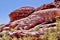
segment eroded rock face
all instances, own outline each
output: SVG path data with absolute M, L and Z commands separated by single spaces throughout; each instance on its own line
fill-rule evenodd
M 15 28 L 16 26 L 18 30 L 22 29 L 27 30 L 34 27 L 35 26 L 39 24 L 43 24 L 41 23 L 45 24 L 49 22 L 52 22 L 57 19 L 55 19 L 57 16 L 60 17 L 60 9 L 56 8 L 53 9 L 49 9 L 37 11 L 33 13 L 27 17 L 19 20 L 17 20 L 13 22 L 11 22 L 10 27 Z
M 52 23 L 55 22 L 57 20 L 55 19 L 57 16 L 60 17 L 60 9 L 59 9 L 60 8 L 60 0 L 55 0 L 54 2 L 48 4 L 45 4 L 41 6 L 36 9 L 35 9 L 33 7 L 30 7 L 30 6 L 21 7 L 22 8 L 16 9 L 15 11 L 11 12 L 11 14 L 9 14 L 9 17 L 10 17 L 10 23 L 7 24 L 2 24 L 2 25 L 0 25 L 1 27 L 0 27 L 0 32 L 8 30 L 10 31 L 9 34 L 11 37 L 17 37 L 17 38 L 20 38 L 22 36 L 23 37 L 23 36 L 27 36 L 27 35 L 39 36 L 39 35 L 43 35 L 44 34 L 44 30 L 47 30 L 48 29 L 50 30 L 50 26 L 56 30 L 57 27 L 55 27 L 56 26 L 56 23 Z M 48 24 L 48 23 L 51 23 L 51 24 Z M 52 27 L 53 25 L 54 27 Z M 35 10 L 37 10 L 35 11 Z M 30 15 L 30 14 L 32 14 Z M 43 29 L 45 29 L 43 30 Z M 11 32 L 11 31 L 13 31 Z M 55 21 L 54 21 L 55 20 Z
M 33 7 L 29 6 L 24 6 L 26 7 L 22 7 L 18 9 L 17 9 L 9 14 L 10 20 L 11 22 L 19 19 L 27 17 L 29 15 L 34 12 L 35 9 Z
M 33 12 L 37 12 L 37 11 L 44 10 L 46 11 L 46 9 L 52 9 L 53 10 L 53 8 L 55 8 L 54 11 L 56 8 L 60 8 L 60 1 L 59 0 L 55 0 L 54 2 L 48 4 L 45 4 L 41 6 L 36 9 L 34 9 L 33 7 L 30 7 L 30 6 L 25 6 L 25 7 L 22 7 L 12 12 L 9 16 L 10 17 L 10 21 L 12 22 L 10 23 L 11 25 L 9 25 L 11 27 L 11 25 L 13 25 L 12 28 L 16 27 L 17 25 L 20 25 L 21 26 L 20 24 L 22 24 L 23 26 L 26 26 L 29 27 L 28 24 L 31 26 L 28 22 L 33 23 L 33 24 L 38 21 L 39 19 L 37 20 L 37 16 L 35 17 L 35 16 L 30 16 L 30 14 L 32 15 L 33 14 Z M 35 21 L 34 23 L 31 21 L 31 19 L 33 20 L 34 19 L 35 20 L 36 19 L 37 21 Z M 47 17 L 50 17 L 52 14 L 49 14 L 50 16 Z M 36 14 L 41 15 L 41 14 L 37 13 Z M 47 19 L 46 19 L 46 22 L 48 18 L 46 17 Z M 44 15 L 43 13 L 42 15 Z M 54 14 L 54 16 L 56 15 Z M 47 16 L 46 14 L 45 16 Z M 40 18 L 40 16 L 38 18 Z M 35 11 L 35 10 L 37 10 Z M 44 18 L 43 18 L 45 20 Z M 47 10 L 48 11 L 48 10 Z M 50 12 L 49 12 L 50 13 Z M 47 13 L 46 13 L 47 14 Z M 28 16 L 28 17 L 27 17 Z M 29 16 L 30 16 L 30 17 Z M 26 17 L 26 18 L 25 17 Z M 30 18 L 31 17 L 31 18 Z M 53 18 L 53 17 L 52 18 Z M 41 20 L 41 19 L 40 19 Z M 49 19 L 50 20 L 50 19 Z M 18 21 L 17 21 L 18 20 Z
M 37 11 L 40 10 L 48 9 L 52 8 L 56 8 L 56 6 L 52 4 L 45 4 L 41 6 L 36 9 Z
M 41 6 L 36 9 L 37 11 L 40 10 L 48 9 L 55 8 L 60 8 L 60 0 L 54 0 L 54 2 L 47 4 L 45 4 Z
M 36 9 L 32 8 L 34 7 L 28 6 L 22 7 L 18 9 L 17 9 L 9 14 L 10 20 L 10 22 L 21 19 L 22 18 L 24 18 L 28 16 L 36 10 L 37 11 L 47 9 L 56 8 L 60 8 L 60 0 L 54 0 L 54 2 L 47 4 L 45 4 L 41 6 Z

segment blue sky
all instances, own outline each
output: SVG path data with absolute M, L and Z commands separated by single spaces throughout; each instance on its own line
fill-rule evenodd
M 0 0 L 0 24 L 8 23 L 10 20 L 9 21 L 9 16 L 8 15 L 14 10 L 23 6 L 31 6 L 36 8 L 44 4 L 49 3 L 54 1 L 52 0 Z

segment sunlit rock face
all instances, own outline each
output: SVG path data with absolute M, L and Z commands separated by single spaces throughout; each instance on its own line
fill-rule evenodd
M 33 13 L 35 9 L 33 7 L 29 6 L 24 6 L 26 7 L 22 7 L 15 10 L 9 14 L 10 20 L 11 22 L 19 19 L 24 18 L 28 16 L 32 13 Z
M 42 13 L 47 10 L 48 11 L 47 9 L 50 9 L 53 10 L 54 9 L 54 10 L 60 8 L 60 1 L 59 0 L 56 0 L 56 2 L 55 1 L 51 3 L 48 3 L 48 4 L 44 4 L 43 5 L 35 9 L 35 8 L 31 7 L 31 6 L 25 6 L 25 7 L 21 7 L 21 8 L 17 9 L 15 11 L 11 12 L 11 14 L 9 14 L 9 17 L 10 17 L 10 22 L 12 22 L 10 23 L 11 24 L 10 27 L 11 27 L 11 25 L 13 25 L 12 28 L 16 27 L 17 25 L 20 25 L 19 27 L 22 26 L 20 24 L 22 24 L 24 26 L 25 25 L 25 28 L 26 28 L 26 25 L 28 25 L 29 24 L 30 25 L 31 22 L 34 24 L 36 21 L 34 23 L 31 21 L 31 19 L 33 20 L 33 19 L 38 21 L 37 18 L 36 18 L 37 16 L 36 17 L 34 16 L 32 17 L 30 16 L 30 13 L 31 15 L 38 11 L 40 12 L 41 10 L 45 10 Z M 47 15 L 45 15 L 46 16 L 50 17 L 52 14 L 51 11 L 49 13 L 50 16 Z M 36 13 L 36 14 L 41 15 L 40 13 Z M 47 19 L 46 19 L 47 22 L 48 18 L 46 17 Z M 38 18 L 40 18 L 40 16 Z M 27 26 L 28 28 L 29 26 Z M 44 15 L 44 14 L 41 14 Z M 46 13 L 46 14 L 48 14 Z M 55 16 L 55 14 L 54 15 Z M 52 18 L 54 18 L 52 17 Z M 43 18 L 45 20 L 45 19 Z M 49 19 L 49 20 L 51 20 Z M 35 27 L 33 26 L 33 27 Z M 57 10 L 56 10 L 57 11 Z M 51 15 L 50 14 L 51 14 Z M 31 18 L 30 18 L 31 17 Z M 41 19 L 40 19 L 41 20 Z M 42 21 L 41 21 L 42 22 Z M 30 23 L 29 23 L 30 22 Z
M 19 29 L 20 30 L 22 28 L 22 29 L 27 29 L 27 30 L 36 26 L 36 25 L 38 25 L 38 24 L 42 24 L 43 22 L 45 24 L 50 22 L 54 22 L 54 20 L 57 20 L 55 19 L 57 16 L 60 17 L 60 9 L 57 8 L 53 8 L 53 9 L 40 10 L 40 11 L 37 11 L 33 13 L 27 17 L 25 18 L 23 18 L 10 23 L 10 27 L 13 28 L 17 27 L 17 29 Z M 45 22 L 45 23 L 44 22 Z
M 6 37 L 5 35 L 6 35 L 6 33 L 4 33 L 4 32 L 8 32 L 8 34 L 7 35 L 13 39 L 15 37 L 17 38 L 17 40 L 19 40 L 19 38 L 21 38 L 22 37 L 23 38 L 23 37 L 28 37 L 29 36 L 30 37 L 31 36 L 31 37 L 34 36 L 34 37 L 36 36 L 37 38 L 40 38 L 41 37 L 40 35 L 43 35 L 43 37 L 45 37 L 45 34 L 44 33 L 48 33 L 48 30 L 50 32 L 51 31 L 51 33 L 54 33 L 55 34 L 56 31 L 58 33 L 59 32 L 59 34 L 57 34 L 57 36 L 59 35 L 59 37 L 60 37 L 60 35 L 59 35 L 60 34 L 60 31 L 59 30 L 57 30 L 57 28 L 60 28 L 60 27 L 57 27 L 56 24 L 59 23 L 58 26 L 60 25 L 60 20 L 59 19 L 56 19 L 56 17 L 59 17 L 60 18 L 60 9 L 59 9 L 60 8 L 60 0 L 54 0 L 54 2 L 51 3 L 48 3 L 48 4 L 43 4 L 43 5 L 37 8 L 36 9 L 30 6 L 25 6 L 25 7 L 22 7 L 15 10 L 9 14 L 9 17 L 10 17 L 10 22 L 8 24 L 2 24 L 0 25 L 0 32 L 3 32 L 4 34 L 5 34 L 4 36 Z M 34 40 L 40 40 L 35 38 L 35 37 Z M 2 33 L 0 33 L 0 37 Z M 51 37 L 49 32 L 49 36 L 48 37 L 50 36 Z M 28 38 L 28 39 L 31 39 L 31 38 Z M 57 22 L 56 20 L 58 20 Z M 54 30 L 56 30 L 54 31 Z M 24 40 L 25 40 L 26 38 Z M 54 40 L 56 39 L 56 38 Z M 60 38 L 59 39 L 60 40 Z M 23 40 L 21 39 L 21 40 Z M 52 31 L 53 31 L 53 32 Z M 40 36 L 40 37 L 39 37 Z M 55 37 L 55 36 L 54 36 Z M 3 38 L 3 37 L 2 37 Z M 53 37 L 52 37 L 53 38 Z M 44 39 L 45 39 L 45 38 Z M 7 39 L 6 39 L 7 40 Z M 53 39 L 52 40 L 53 40 Z
M 37 11 L 40 10 L 48 9 L 52 8 L 56 8 L 56 6 L 51 3 L 52 4 L 45 4 L 41 6 L 36 9 Z
M 27 6 L 19 8 L 15 10 L 9 14 L 10 20 L 10 22 L 12 22 L 16 20 L 18 20 L 22 18 L 24 18 L 28 16 L 34 12 L 35 12 L 35 9 L 37 11 L 42 10 L 54 8 L 60 8 L 60 0 L 54 0 L 54 2 L 46 4 L 44 4 L 37 8 L 36 9 L 30 6 Z
M 37 11 L 40 10 L 48 9 L 55 8 L 60 8 L 60 0 L 54 0 L 54 2 L 48 4 L 44 4 L 36 9 Z

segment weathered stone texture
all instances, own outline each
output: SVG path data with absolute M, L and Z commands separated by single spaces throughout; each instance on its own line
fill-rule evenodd
M 27 17 L 29 15 L 34 12 L 35 9 L 34 8 L 29 6 L 24 6 L 26 7 L 22 7 L 18 9 L 17 9 L 9 14 L 10 20 L 11 22 L 19 19 Z

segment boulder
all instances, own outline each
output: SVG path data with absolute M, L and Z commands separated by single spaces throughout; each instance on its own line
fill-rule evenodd
M 9 14 L 10 20 L 10 22 L 23 18 L 27 17 L 28 16 L 32 13 L 33 13 L 35 9 L 33 7 L 29 6 L 24 6 L 26 7 L 22 7 L 15 10 Z

